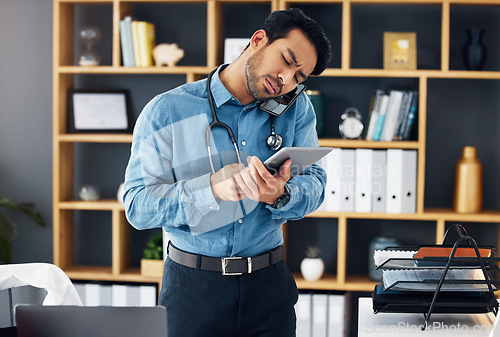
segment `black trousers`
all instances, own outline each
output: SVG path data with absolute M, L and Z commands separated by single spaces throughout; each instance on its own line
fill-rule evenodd
M 251 273 L 238 276 L 225 276 L 218 272 L 199 270 L 181 265 L 167 258 L 165 265 L 161 291 L 159 298 L 159 304 L 165 306 L 167 310 L 167 317 L 168 337 L 290 337 L 295 336 L 296 319 L 294 306 L 298 298 L 298 293 L 295 281 L 288 267 L 284 261 L 279 262 L 271 266 Z

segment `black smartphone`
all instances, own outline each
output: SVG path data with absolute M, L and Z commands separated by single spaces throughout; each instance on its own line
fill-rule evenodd
M 265 101 L 264 101 L 259 104 L 259 108 L 267 112 L 272 115 L 279 117 L 283 115 L 286 110 L 294 103 L 297 98 L 307 87 L 303 84 L 298 84 L 295 89 L 285 94 L 275 98 Z

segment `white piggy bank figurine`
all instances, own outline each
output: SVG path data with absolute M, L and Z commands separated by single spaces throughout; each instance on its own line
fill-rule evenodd
M 161 66 L 166 64 L 168 66 L 175 66 L 178 61 L 184 56 L 184 50 L 179 48 L 176 43 L 168 44 L 164 43 L 156 46 L 153 50 L 153 57 L 155 61 L 156 66 Z

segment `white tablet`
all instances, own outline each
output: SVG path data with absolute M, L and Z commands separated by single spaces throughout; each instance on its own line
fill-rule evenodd
M 285 147 L 266 160 L 264 164 L 271 174 L 277 174 L 281 166 L 287 159 L 292 159 L 291 170 L 291 178 L 301 173 L 310 166 L 318 161 L 332 150 L 332 147 Z

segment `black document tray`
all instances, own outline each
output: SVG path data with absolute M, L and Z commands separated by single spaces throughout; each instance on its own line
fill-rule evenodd
M 382 284 L 377 284 L 372 294 L 373 306 L 374 313 L 382 312 L 399 313 L 427 313 L 433 299 L 434 292 L 418 292 L 383 290 Z M 490 292 L 454 292 L 448 291 L 446 292 L 440 292 L 434 306 L 433 313 L 451 313 L 456 314 L 461 313 L 468 314 L 487 313 L 493 310 L 490 299 Z
M 374 312 L 413 313 L 423 313 L 424 319 L 422 330 L 426 330 L 428 321 L 433 313 L 487 313 L 492 312 L 497 315 L 499 305 L 494 293 L 492 284 L 497 284 L 499 280 L 491 274 L 498 270 L 498 266 L 490 263 L 492 258 L 484 258 L 479 255 L 478 246 L 474 239 L 468 235 L 464 227 L 458 224 L 449 227 L 444 236 L 442 246 L 446 241 L 450 230 L 456 229 L 459 237 L 455 242 L 452 250 L 444 265 L 437 264 L 433 266 L 443 271 L 434 291 L 427 292 L 417 291 L 402 291 L 391 289 L 384 290 L 382 284 L 376 285 L 372 295 Z M 484 279 L 481 283 L 487 286 L 487 291 L 441 291 L 448 270 L 456 266 L 453 262 L 465 262 L 470 268 L 481 269 Z M 459 261 L 454 255 L 458 248 L 463 246 L 475 248 L 476 255 L 475 259 L 466 258 L 467 261 Z M 417 263 L 421 261 L 413 261 L 413 266 L 407 269 L 422 268 L 427 268 L 433 265 L 428 263 Z M 476 283 L 476 280 L 450 280 L 450 282 L 458 284 Z M 380 268 L 385 269 L 392 269 L 384 263 Z M 467 267 L 460 263 L 460 268 Z

